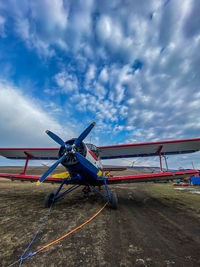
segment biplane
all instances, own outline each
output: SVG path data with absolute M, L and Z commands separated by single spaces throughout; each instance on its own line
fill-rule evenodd
M 45 207 L 49 207 L 57 200 L 80 186 L 84 186 L 83 192 L 88 193 L 92 190 L 95 191 L 110 202 L 112 208 L 116 209 L 118 204 L 118 200 L 116 192 L 111 194 L 108 186 L 111 184 L 155 181 L 168 180 L 187 177 L 200 172 L 196 170 L 168 171 L 163 171 L 162 166 L 162 156 L 187 153 L 192 153 L 200 150 L 200 138 L 191 139 L 144 143 L 103 146 L 96 147 L 95 145 L 83 142 L 95 125 L 94 121 L 81 133 L 79 137 L 64 141 L 54 133 L 48 130 L 46 131 L 47 135 L 55 141 L 59 146 L 59 148 L 0 148 L 0 155 L 10 159 L 26 159 L 23 173 L 17 175 L 11 174 L 0 173 L 0 177 L 8 178 L 14 180 L 36 181 L 36 184 L 39 185 L 44 182 L 60 183 L 60 185 L 55 193 L 49 193 L 45 199 Z M 123 158 L 142 157 L 148 157 L 150 156 L 158 156 L 160 160 L 160 173 L 154 173 L 138 175 L 120 176 L 110 176 L 105 174 L 105 170 L 100 160 Z M 57 160 L 41 177 L 39 176 L 26 175 L 26 171 L 29 160 Z M 55 175 L 49 176 L 59 164 L 62 164 L 66 169 L 69 175 L 65 178 L 59 177 L 55 177 Z M 64 185 L 71 185 L 68 189 L 61 193 L 60 192 Z M 105 186 L 106 190 L 106 195 L 98 187 Z

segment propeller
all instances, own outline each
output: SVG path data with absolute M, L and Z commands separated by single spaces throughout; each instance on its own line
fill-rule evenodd
M 64 154 L 61 158 L 50 167 L 41 177 L 37 182 L 36 184 L 38 185 L 43 182 L 50 173 L 62 162 L 62 159 L 63 161 L 66 155 Z
M 91 123 L 82 133 L 76 140 L 75 139 L 74 145 L 77 146 L 85 139 L 95 125 L 95 122 Z
M 98 176 L 101 176 L 102 175 L 102 171 L 97 168 L 89 161 L 87 159 L 77 152 L 74 153 L 74 154 L 81 164 L 87 169 L 94 174 Z
M 48 130 L 44 131 L 56 142 L 62 146 L 66 146 L 66 144 L 62 139 L 52 132 Z
M 97 174 L 98 169 L 92 165 L 89 161 L 85 159 L 82 155 L 77 152 L 76 153 L 76 149 L 80 144 L 87 136 L 93 128 L 95 125 L 95 121 L 88 126 L 74 142 L 72 145 L 68 145 L 58 136 L 52 132 L 48 130 L 46 130 L 46 133 L 57 143 L 63 147 L 64 147 L 64 154 L 45 172 L 37 182 L 36 184 L 38 185 L 41 184 L 54 169 L 68 156 L 69 157 L 71 152 L 72 153 L 75 154 L 77 158 L 84 166 L 90 170 L 92 169 L 92 172 Z M 97 169 L 95 170 L 94 169 L 94 168 Z

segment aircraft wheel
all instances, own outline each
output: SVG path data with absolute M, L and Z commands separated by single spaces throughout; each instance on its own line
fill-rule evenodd
M 117 209 L 118 204 L 118 200 L 117 195 L 118 194 L 114 193 L 112 194 L 111 195 L 111 205 L 112 209 Z
M 51 206 L 54 196 L 54 194 L 53 193 L 49 193 L 45 198 L 44 204 L 45 206 L 45 208 L 49 208 Z

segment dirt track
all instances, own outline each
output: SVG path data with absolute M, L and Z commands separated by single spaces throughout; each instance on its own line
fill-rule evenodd
M 60 242 L 48 248 L 39 254 L 23 262 L 23 266 L 200 266 L 200 216 L 192 210 L 184 207 L 174 200 L 170 201 L 166 199 L 153 197 L 151 191 L 154 184 L 131 184 L 127 185 L 112 186 L 110 190 L 118 192 L 119 202 L 119 210 L 112 210 L 107 207 L 90 223 Z M 37 187 L 33 183 L 11 182 L 1 178 L 0 183 L 0 236 L 1 240 L 0 249 L 0 264 L 6 266 L 17 260 L 34 235 L 46 212 L 43 206 L 43 201 L 46 194 L 56 190 L 56 185 L 47 184 Z M 46 224 L 31 248 L 32 252 L 66 233 L 88 219 L 102 207 L 105 202 L 102 198 L 92 193 L 89 199 L 83 198 L 80 187 L 78 189 L 56 203 Z

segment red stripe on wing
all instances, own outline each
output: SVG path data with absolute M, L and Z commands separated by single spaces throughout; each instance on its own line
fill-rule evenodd
M 113 183 L 111 182 L 115 183 L 123 181 L 125 184 L 125 182 L 129 182 L 132 180 L 136 182 L 136 181 L 140 182 L 139 181 L 149 182 L 147 181 L 161 180 L 175 179 L 176 176 L 191 176 L 191 175 L 199 173 L 199 171 L 193 170 L 189 171 L 189 170 L 185 171 L 181 171 L 173 172 L 162 173 L 146 174 L 138 175 L 122 176 L 110 177 L 108 178 L 108 182 Z
M 115 148 L 126 147 L 146 145 L 159 144 L 160 144 L 177 143 L 195 141 L 200 141 L 200 138 L 194 138 L 192 139 L 173 140 L 162 141 L 152 142 L 146 142 L 142 143 L 128 144 L 111 145 L 107 146 L 101 146 L 97 147 L 100 149 L 109 148 Z
M 24 180 L 31 181 L 37 181 L 39 180 L 41 176 L 37 176 L 25 175 L 20 175 L 10 174 L 0 173 L 0 177 L 2 177 L 12 179 L 21 180 L 26 181 Z M 56 182 L 61 183 L 62 181 L 62 179 L 61 178 L 57 178 L 49 177 L 45 179 L 45 182 Z

